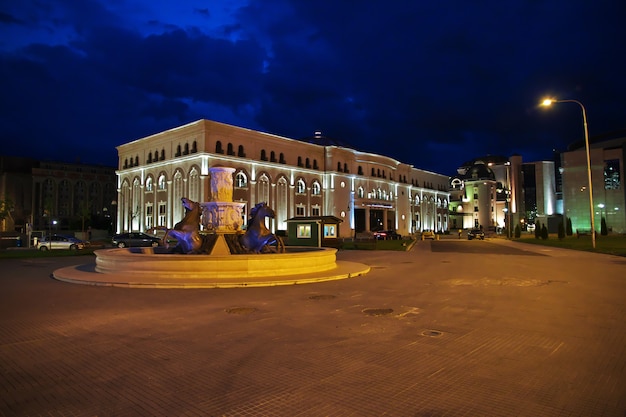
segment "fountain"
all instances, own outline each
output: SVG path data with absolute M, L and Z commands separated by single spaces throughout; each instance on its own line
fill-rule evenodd
M 167 229 L 164 241 L 169 236 L 175 237 L 178 243 L 173 249 L 166 245 L 154 248 L 119 248 L 95 250 L 96 265 L 80 265 L 54 270 L 53 277 L 58 280 L 80 284 L 127 287 L 178 288 L 214 288 L 288 285 L 317 282 L 355 277 L 367 273 L 370 268 L 365 264 L 337 260 L 335 248 L 284 247 L 281 239 L 270 232 L 265 225 L 264 217 L 273 217 L 275 212 L 264 203 L 259 203 L 251 211 L 252 216 L 244 233 L 242 214 L 244 203 L 232 202 L 232 181 L 234 169 L 225 167 L 211 167 L 211 202 L 197 203 L 183 197 L 182 202 L 186 210 L 185 217 L 171 229 Z

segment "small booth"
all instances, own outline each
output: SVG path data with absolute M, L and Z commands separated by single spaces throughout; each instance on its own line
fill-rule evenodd
M 338 245 L 339 240 L 339 225 L 343 220 L 334 216 L 313 216 L 309 217 L 295 217 L 287 220 L 287 237 L 285 240 L 285 245 L 298 246 L 314 246 L 318 247 L 327 246 L 334 247 Z

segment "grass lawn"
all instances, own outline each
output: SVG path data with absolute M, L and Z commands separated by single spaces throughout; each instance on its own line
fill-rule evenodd
M 550 234 L 547 240 L 539 239 L 535 239 L 534 234 L 523 235 L 518 239 L 512 239 L 515 241 L 532 244 L 569 249 L 603 253 L 626 257 L 626 235 L 610 235 L 606 236 L 596 235 L 596 249 L 594 250 L 592 246 L 592 236 L 582 236 L 578 238 L 575 236 L 567 236 L 563 239 L 558 239 L 557 234 Z

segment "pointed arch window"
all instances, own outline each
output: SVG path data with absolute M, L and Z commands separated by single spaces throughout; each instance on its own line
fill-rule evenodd
M 303 179 L 298 179 L 296 188 L 296 192 L 299 194 L 304 194 L 306 191 L 306 185 Z
M 319 183 L 320 182 L 315 181 L 312 185 L 311 190 L 311 194 L 315 196 L 317 196 L 321 195 L 321 187 Z
M 235 187 L 238 188 L 246 188 L 247 186 L 247 176 L 241 171 L 236 174 L 235 179 Z

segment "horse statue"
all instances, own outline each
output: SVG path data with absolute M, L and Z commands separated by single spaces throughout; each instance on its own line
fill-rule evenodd
M 275 212 L 265 202 L 261 202 L 251 209 L 251 217 L 247 225 L 246 231 L 241 238 L 241 243 L 245 250 L 250 253 L 260 253 L 283 252 L 285 251 L 284 243 L 280 237 L 272 234 L 265 224 L 265 217 L 275 218 Z
M 167 240 L 169 234 L 179 241 L 175 248 L 185 254 L 193 254 L 201 253 L 203 244 L 202 236 L 199 233 L 200 218 L 202 211 L 200 204 L 184 197 L 181 200 L 185 210 L 185 216 L 180 222 L 176 223 L 173 229 L 168 229 L 162 239 L 164 246 L 169 247 Z

